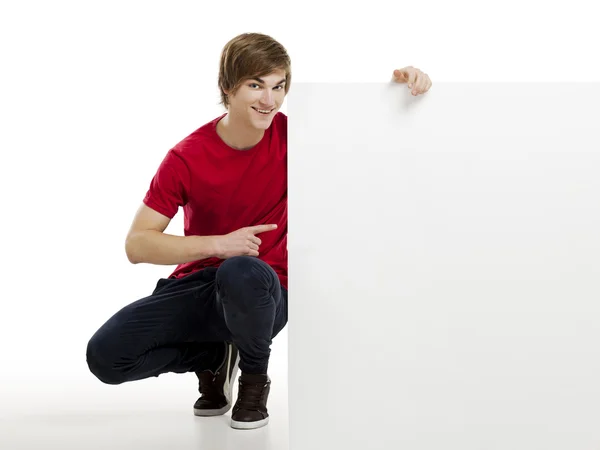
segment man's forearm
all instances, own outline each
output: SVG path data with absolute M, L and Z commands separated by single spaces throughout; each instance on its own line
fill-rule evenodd
M 158 265 L 175 265 L 216 256 L 215 240 L 215 236 L 178 236 L 166 234 L 155 230 L 146 230 L 131 234 L 126 241 L 126 251 L 129 261 L 134 264 L 142 263 L 146 263 Z

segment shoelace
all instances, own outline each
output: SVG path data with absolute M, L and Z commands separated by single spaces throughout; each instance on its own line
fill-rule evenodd
M 261 402 L 264 390 L 268 383 L 248 383 L 240 382 L 239 388 L 239 392 L 238 405 L 241 409 L 258 411 L 260 408 L 260 402 Z
M 216 379 L 216 375 L 213 375 L 211 372 L 207 371 L 206 372 L 202 372 L 199 376 L 200 381 L 199 386 L 200 393 L 205 396 L 209 395 L 215 395 L 215 389 L 214 382 Z

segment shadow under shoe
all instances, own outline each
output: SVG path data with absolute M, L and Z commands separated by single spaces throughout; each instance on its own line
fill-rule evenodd
M 239 354 L 237 349 L 233 343 L 225 342 L 225 356 L 217 371 L 208 370 L 196 372 L 199 382 L 199 391 L 201 395 L 194 405 L 194 414 L 197 416 L 216 416 L 223 415 L 231 409 L 232 403 L 232 397 L 233 383 L 238 370 L 239 358 Z
M 253 429 L 262 427 L 268 424 L 269 420 L 269 416 L 267 406 L 267 402 L 270 390 L 271 381 L 267 374 L 260 374 L 258 375 L 241 373 L 239 380 L 238 398 L 232 412 L 231 427 L 237 429 Z

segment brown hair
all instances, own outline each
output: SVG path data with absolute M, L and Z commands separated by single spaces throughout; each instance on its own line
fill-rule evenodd
M 221 98 L 221 104 L 227 108 L 229 104 L 228 98 L 224 91 L 227 90 L 234 95 L 243 81 L 257 77 L 265 76 L 276 70 L 283 70 L 286 74 L 285 94 L 289 92 L 291 81 L 291 60 L 285 48 L 278 42 L 269 36 L 258 33 L 243 33 L 230 40 L 224 47 L 221 54 L 218 82 Z

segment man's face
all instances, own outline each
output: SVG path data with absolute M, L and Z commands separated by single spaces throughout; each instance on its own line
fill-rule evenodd
M 240 86 L 235 95 L 229 95 L 229 113 L 247 123 L 254 128 L 265 130 L 269 127 L 274 116 L 280 108 L 285 98 L 285 71 L 279 70 L 263 77 L 245 80 Z

